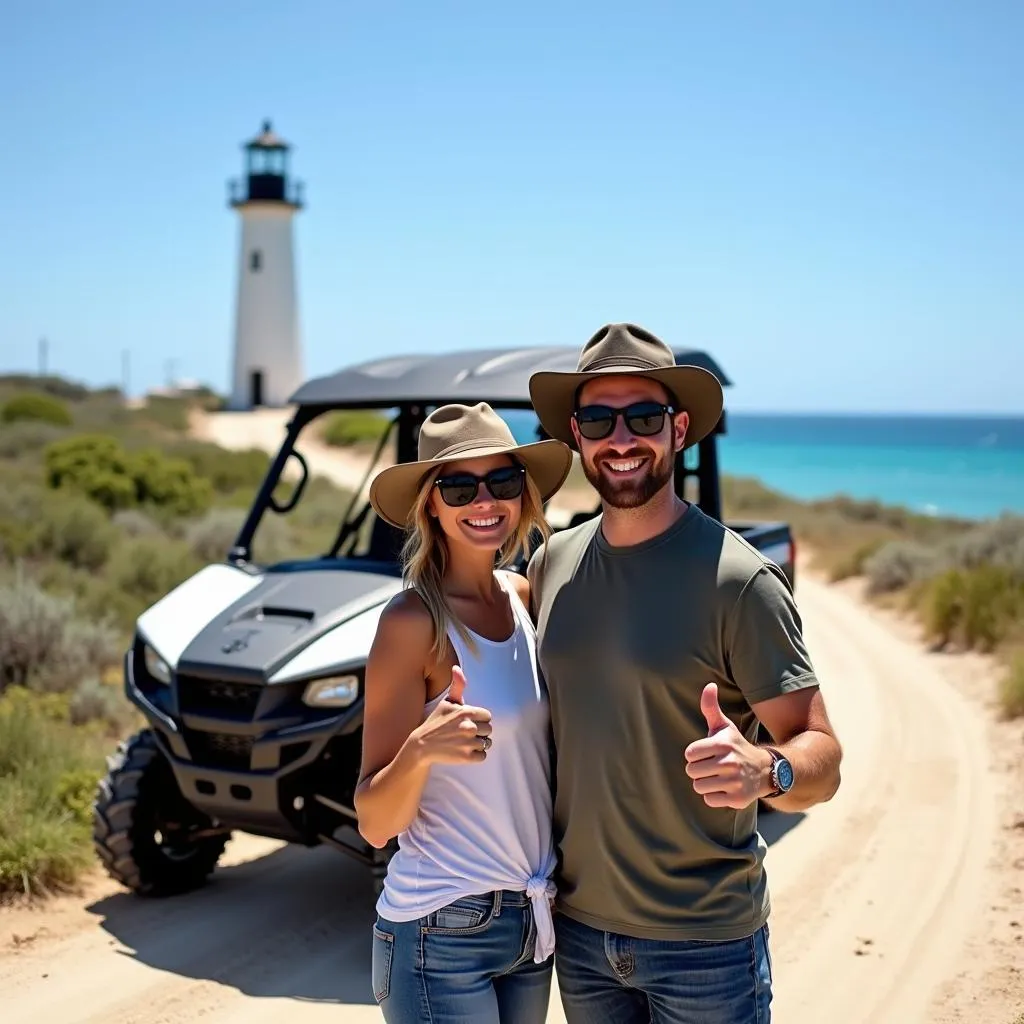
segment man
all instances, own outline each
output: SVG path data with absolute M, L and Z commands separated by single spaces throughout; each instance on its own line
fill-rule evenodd
M 717 377 L 701 368 L 675 365 L 671 349 L 647 331 L 626 323 L 600 329 L 582 350 L 577 373 L 538 372 L 530 380 L 531 396 L 544 430 L 578 449 L 585 474 L 601 496 L 601 515 L 556 535 L 532 559 L 528 568 L 538 629 L 538 657 L 550 694 L 555 757 L 555 834 L 559 855 L 556 967 L 568 1024 L 645 1023 L 762 1024 L 770 1019 L 769 899 L 763 863 L 765 847 L 756 829 L 759 798 L 791 811 L 830 799 L 838 787 L 841 755 L 801 633 L 800 618 L 784 574 L 737 535 L 675 494 L 675 455 L 713 431 L 722 413 L 722 392 Z M 759 721 L 773 738 L 771 746 L 757 745 Z

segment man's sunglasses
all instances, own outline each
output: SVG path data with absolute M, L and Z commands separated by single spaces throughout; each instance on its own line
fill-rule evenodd
M 480 477 L 468 472 L 454 473 L 438 477 L 434 484 L 438 489 L 445 504 L 451 507 L 463 507 L 473 502 L 476 498 L 480 483 L 484 485 L 494 499 L 504 501 L 516 499 L 523 493 L 525 479 L 525 469 L 521 466 L 509 466 L 495 469 Z
M 671 406 L 653 401 L 644 401 L 631 404 L 621 409 L 601 404 L 586 405 L 579 408 L 574 413 L 581 435 L 590 440 L 600 440 L 609 436 L 614 430 L 617 419 L 622 415 L 628 429 L 635 435 L 644 437 L 657 435 L 664 427 L 666 415 L 674 412 Z

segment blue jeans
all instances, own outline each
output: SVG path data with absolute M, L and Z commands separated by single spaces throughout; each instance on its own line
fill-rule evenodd
M 770 1021 L 771 971 L 767 925 L 747 938 L 728 941 L 675 941 L 640 939 L 596 930 L 556 912 L 556 971 L 567 1024 L 766 1024 Z
M 530 900 L 525 892 L 499 891 L 482 895 L 464 897 L 419 920 L 397 923 L 379 917 L 373 929 L 372 987 L 387 1024 L 544 1024 L 549 1004 L 553 957 L 538 965 L 533 961 L 536 932 Z

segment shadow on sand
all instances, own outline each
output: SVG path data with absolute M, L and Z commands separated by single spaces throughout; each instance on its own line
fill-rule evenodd
M 785 812 L 774 810 L 767 812 L 759 809 L 757 827 L 759 832 L 768 846 L 772 845 L 803 821 L 806 816 L 804 812 Z
M 375 918 L 372 882 L 366 868 L 329 848 L 284 847 L 248 864 L 218 868 L 205 888 L 182 896 L 156 900 L 120 893 L 98 900 L 89 907 L 107 933 L 129 949 L 123 954 L 154 968 L 188 978 L 213 981 L 254 997 L 283 997 L 305 1001 L 370 1005 L 374 1003 L 370 978 L 371 928 Z
M 187 978 L 229 986 L 251 997 L 277 997 L 338 1004 L 373 1005 L 370 976 L 371 934 L 375 902 L 369 873 L 363 866 L 327 848 L 283 847 L 247 864 L 218 868 L 207 887 L 183 896 L 155 901 L 120 892 L 97 901 L 87 909 L 99 918 L 101 928 L 126 948 L 123 954 L 159 970 Z M 758 830 L 770 846 L 803 821 L 804 814 L 775 811 L 758 815 Z

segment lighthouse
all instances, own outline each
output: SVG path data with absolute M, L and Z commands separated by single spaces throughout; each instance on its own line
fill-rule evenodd
M 299 332 L 293 238 L 293 217 L 303 207 L 302 184 L 290 180 L 288 162 L 290 147 L 273 130 L 270 122 L 265 120 L 261 133 L 244 145 L 245 158 L 244 179 L 229 182 L 229 206 L 239 212 L 241 220 L 230 409 L 284 405 L 303 381 L 303 369 Z

